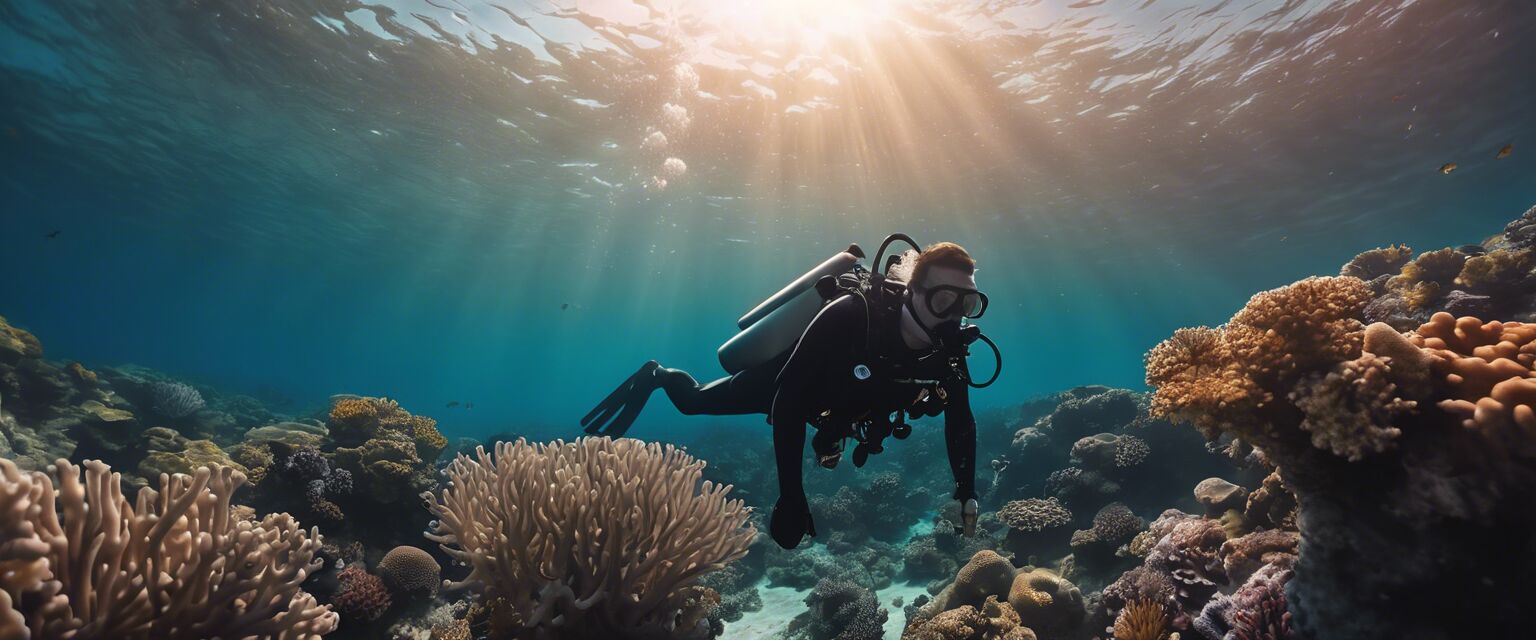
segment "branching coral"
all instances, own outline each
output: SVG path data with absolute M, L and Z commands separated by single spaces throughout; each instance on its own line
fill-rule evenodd
M 0 508 L 7 508 L 0 531 L 0 563 L 7 569 L 0 577 L 0 636 L 46 638 L 248 638 L 303 639 L 320 637 L 334 629 L 338 618 L 299 587 L 318 564 L 311 562 L 321 543 L 318 531 L 305 532 L 286 514 L 271 514 L 259 522 L 239 518 L 228 499 L 246 478 L 230 467 L 200 468 L 192 475 L 161 475 L 159 489 L 143 488 L 131 504 L 121 494 L 121 477 L 99 461 L 86 461 L 82 483 L 81 468 L 60 459 L 55 465 L 59 487 L 44 473 L 21 474 L 11 461 L 0 459 Z
M 1396 385 L 1388 378 L 1390 367 L 1387 360 L 1366 352 L 1358 358 L 1338 363 L 1327 373 L 1319 372 L 1309 375 L 1288 396 L 1306 416 L 1299 425 L 1310 433 L 1313 446 L 1331 451 L 1352 461 L 1358 460 L 1369 453 L 1379 453 L 1392 445 L 1400 430 L 1392 425 L 1398 416 L 1413 411 L 1417 402 L 1398 397 Z
M 565 637 L 626 636 L 648 630 L 684 637 L 704 634 L 706 628 L 677 628 L 678 621 L 691 615 L 684 610 L 684 587 L 700 575 L 744 556 L 757 532 L 748 523 L 748 511 L 741 501 L 726 499 L 731 487 L 700 480 L 703 463 L 674 447 L 628 439 L 586 438 L 547 444 L 498 443 L 492 456 L 479 447 L 474 458 L 460 455 L 445 469 L 450 482 L 439 494 L 422 494 L 437 520 L 429 537 L 454 558 L 470 567 L 470 575 L 460 584 L 482 588 L 488 600 L 503 599 L 507 612 L 526 628 Z
M 1148 382 L 1156 388 L 1154 406 L 1165 414 L 1191 422 L 1209 437 L 1233 436 L 1255 447 L 1294 496 L 1304 540 L 1288 596 L 1298 634 L 1402 636 L 1424 626 L 1475 625 L 1519 616 L 1507 602 L 1530 600 L 1536 590 L 1521 586 L 1517 597 L 1502 585 L 1523 584 L 1536 567 L 1526 536 L 1510 535 L 1536 526 L 1527 507 L 1536 496 L 1536 325 L 1436 314 L 1407 336 L 1385 324 L 1362 327 L 1359 318 L 1370 291 L 1359 279 L 1311 278 L 1256 297 L 1223 328 L 1196 330 L 1204 350 L 1189 348 L 1190 338 L 1177 335 L 1148 354 Z M 1147 564 L 1166 567 L 1194 597 L 1220 583 L 1226 571 L 1205 541 L 1222 542 L 1221 524 L 1179 525 L 1190 544 L 1178 545 L 1168 535 L 1149 553 Z M 1464 268 L 1465 254 L 1448 251 L 1426 254 L 1404 268 L 1397 284 L 1448 284 Z M 1268 481 L 1244 512 L 1243 528 L 1288 525 L 1291 500 Z M 1448 582 L 1465 586 L 1451 595 L 1436 588 Z M 1498 607 L 1499 613 L 1468 613 L 1487 606 Z M 1401 558 L 1429 555 L 1412 564 Z M 1251 557 L 1232 566 L 1252 566 Z

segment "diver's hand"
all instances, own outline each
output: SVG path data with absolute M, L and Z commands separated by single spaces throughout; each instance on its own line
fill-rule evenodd
M 805 496 L 802 493 L 798 495 L 784 495 L 777 501 L 770 517 L 770 535 L 782 548 L 791 549 L 797 547 L 804 535 L 808 534 L 813 537 L 816 535 L 813 522 Z
M 973 498 L 963 501 L 961 509 L 961 516 L 963 525 L 960 532 L 963 536 L 972 537 L 975 535 L 976 524 L 978 517 L 979 505 L 976 499 Z

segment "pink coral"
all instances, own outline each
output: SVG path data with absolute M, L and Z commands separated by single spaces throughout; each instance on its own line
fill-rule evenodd
M 357 618 L 366 621 L 376 620 L 392 605 L 391 596 L 382 579 L 358 566 L 354 565 L 343 569 L 338 576 L 340 587 L 333 599 L 333 603 L 344 616 Z

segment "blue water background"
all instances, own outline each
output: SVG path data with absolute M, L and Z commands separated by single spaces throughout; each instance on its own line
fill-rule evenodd
M 0 9 L 0 313 L 41 337 L 49 356 L 97 365 L 137 363 L 238 392 L 281 394 L 315 407 L 333 392 L 388 396 L 437 419 L 449 435 L 576 435 L 578 417 L 646 358 L 711 378 L 721 374 L 714 349 L 732 335 L 736 317 L 800 272 L 853 241 L 870 250 L 888 232 L 962 243 L 975 254 L 992 307 L 980 323 L 1005 352 L 1001 381 L 973 397 L 983 409 L 1083 383 L 1141 387 L 1141 354 L 1179 326 L 1222 323 L 1254 292 L 1336 270 L 1358 251 L 1397 242 L 1426 250 L 1481 241 L 1536 201 L 1536 5 L 1526 2 L 1078 2 L 955 4 L 881 18 L 906 25 L 900 34 L 860 34 L 877 45 L 870 58 L 823 65 L 842 82 L 818 97 L 805 91 L 806 71 L 830 53 L 793 66 L 768 43 L 704 37 L 719 25 L 633 19 L 610 2 L 601 20 L 548 6 L 471 4 L 296 2 L 91 3 L 15 1 Z M 687 160 L 688 172 L 661 190 L 644 189 L 659 161 L 638 148 L 665 103 L 686 106 L 692 123 L 666 153 Z M 651 438 L 720 425 L 751 427 L 762 418 L 681 418 L 658 393 L 632 433 Z M 705 96 L 677 90 L 677 64 L 694 68 Z M 817 147 L 853 139 L 872 141 L 856 152 Z

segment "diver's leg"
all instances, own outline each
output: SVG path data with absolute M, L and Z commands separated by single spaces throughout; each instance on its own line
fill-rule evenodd
M 767 413 L 772 403 L 775 378 L 783 363 L 782 357 L 701 385 L 689 374 L 679 369 L 661 368 L 656 371 L 657 380 L 677 409 L 685 415 L 734 415 Z

